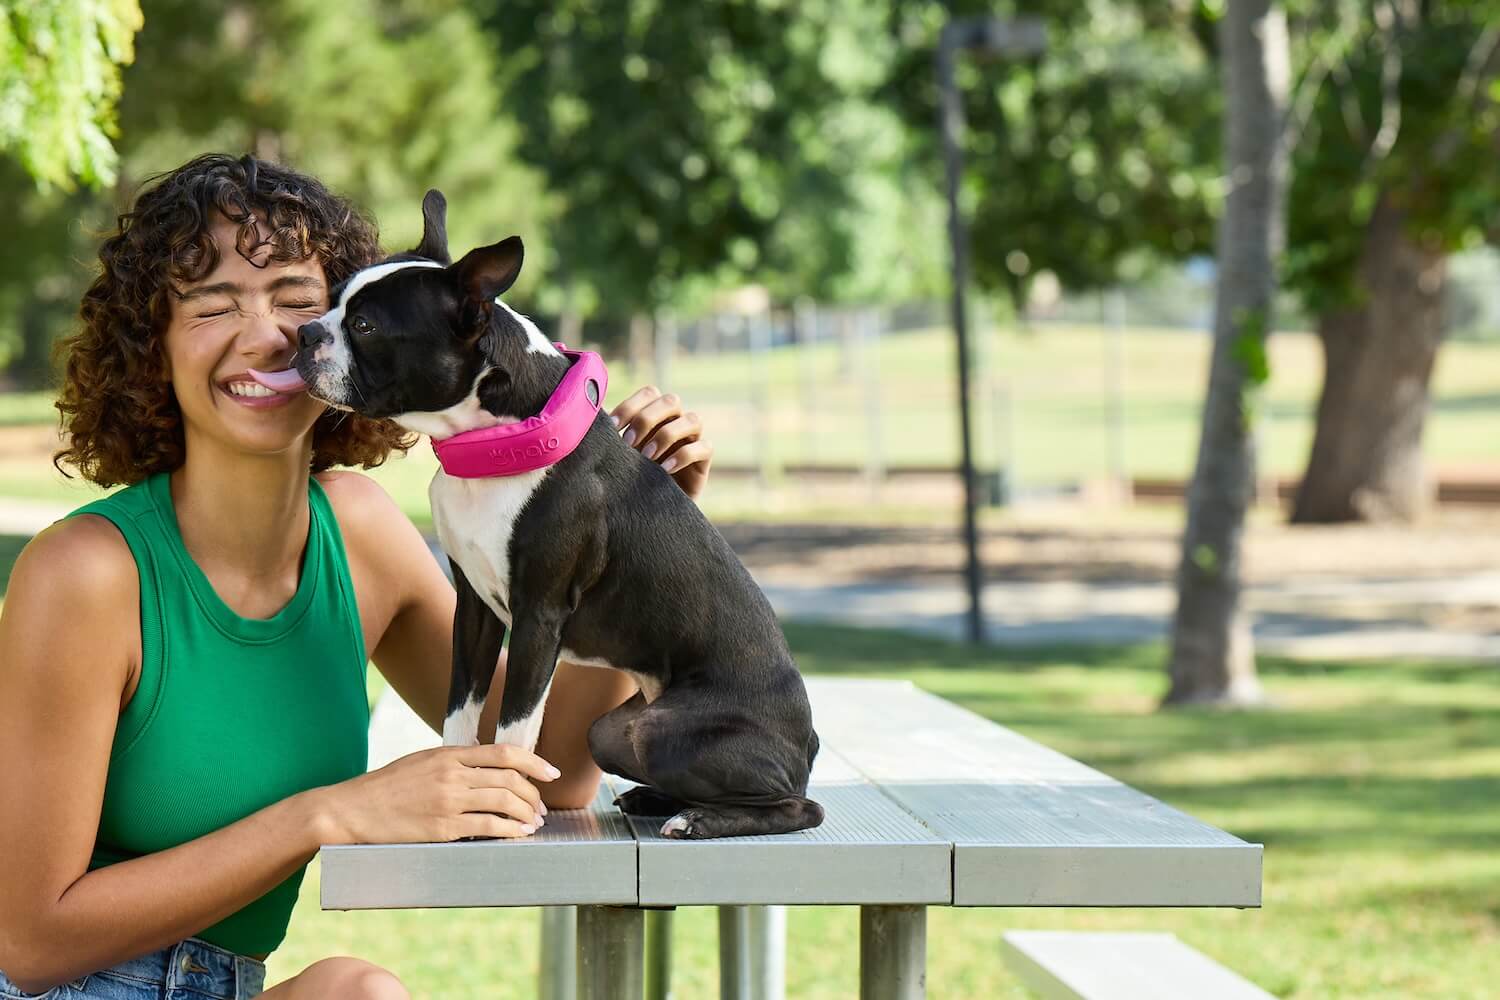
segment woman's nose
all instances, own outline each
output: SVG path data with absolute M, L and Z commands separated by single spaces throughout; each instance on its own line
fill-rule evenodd
M 275 353 L 284 351 L 293 337 L 291 331 L 273 314 L 249 314 L 240 333 L 242 349 L 249 353 Z

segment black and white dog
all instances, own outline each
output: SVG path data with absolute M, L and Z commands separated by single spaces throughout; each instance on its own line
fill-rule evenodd
M 557 659 L 626 671 L 638 681 L 641 691 L 594 723 L 587 737 L 600 768 L 642 784 L 619 801 L 629 813 L 665 817 L 663 835 L 692 839 L 795 831 L 820 824 L 824 810 L 805 795 L 818 745 L 805 688 L 770 605 L 720 534 L 660 468 L 626 445 L 601 411 L 574 450 L 556 464 L 516 475 L 471 480 L 437 472 L 429 491 L 438 537 L 451 562 L 458 595 L 453 668 L 444 743 L 477 743 L 478 717 L 508 628 L 511 642 L 496 741 L 534 748 Z M 523 255 L 519 237 L 476 249 L 453 265 L 447 250 L 444 198 L 432 190 L 423 202 L 424 235 L 418 248 L 356 273 L 338 292 L 334 309 L 300 329 L 297 371 L 315 398 L 439 438 L 538 415 L 571 365 L 532 322 L 497 299 L 517 278 Z

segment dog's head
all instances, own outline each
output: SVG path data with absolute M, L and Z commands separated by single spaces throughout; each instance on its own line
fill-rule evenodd
M 296 368 L 313 396 L 331 405 L 373 417 L 391 417 L 410 429 L 440 437 L 501 422 L 523 419 L 539 411 L 568 363 L 531 321 L 498 300 L 517 278 L 523 261 L 523 242 L 516 236 L 471 251 L 455 264 L 449 256 L 445 225 L 446 202 L 441 193 L 432 189 L 423 200 L 424 233 L 418 247 L 355 273 L 334 295 L 334 309 L 301 327 Z

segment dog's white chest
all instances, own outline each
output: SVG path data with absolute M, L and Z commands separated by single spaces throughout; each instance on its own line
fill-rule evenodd
M 430 484 L 429 498 L 438 537 L 444 550 L 461 569 L 475 591 L 507 626 L 511 625 L 509 548 L 514 526 L 526 504 L 550 469 L 544 468 L 514 476 L 476 479 L 453 477 L 439 470 Z

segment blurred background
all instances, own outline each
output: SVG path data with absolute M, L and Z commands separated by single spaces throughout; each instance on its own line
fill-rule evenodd
M 1280 996 L 1481 997 L 1500 974 L 1500 233 L 1500 3 L 1477 0 L 1286 0 L 1268 5 L 1290 28 L 1279 42 L 1287 86 L 1267 90 L 1283 171 L 1268 187 L 1267 308 L 1234 306 L 1243 271 L 1219 268 L 1227 197 L 1252 174 L 1227 158 L 1224 130 L 1253 109 L 1225 95 L 1231 0 L 547 0 L 2 0 L 0 30 L 0 583 L 29 536 L 95 493 L 56 472 L 53 343 L 71 330 L 103 236 L 143 182 L 205 151 L 252 152 L 313 174 L 369 211 L 393 252 L 416 244 L 425 189 L 446 192 L 454 252 L 520 233 L 528 264 L 509 300 L 556 338 L 602 350 L 611 365 L 611 404 L 647 382 L 677 394 L 700 415 L 717 453 L 704 507 L 772 597 L 804 670 L 906 677 L 1267 848 L 1266 909 L 1257 913 L 933 912 L 929 949 L 934 996 L 1021 996 L 998 962 L 998 931 L 1011 926 L 1168 928 Z M 273 975 L 343 951 L 388 965 L 420 996 L 529 996 L 535 987 L 534 920 L 512 912 L 321 914 L 314 872 Z M 1037 27 L 1043 45 L 960 45 L 951 83 L 964 248 L 975 555 L 984 642 L 970 634 L 953 262 L 936 55 L 945 24 L 975 18 Z M 850 996 L 857 942 L 853 912 L 792 911 L 789 996 Z M 1177 631 L 1233 624 L 1188 620 L 1195 568 L 1221 576 L 1254 640 L 1239 663 L 1185 663 Z M 1210 511 L 1215 455 L 1234 455 L 1243 494 L 1220 541 L 1184 534 L 1190 495 Z M 436 465 L 426 444 L 372 472 L 430 535 L 425 486 Z M 699 995 L 716 981 L 711 915 L 678 920 L 681 995 Z M 1217 339 L 1236 425 L 1225 439 L 1204 414 Z M 1184 672 L 1239 679 L 1170 712 Z

